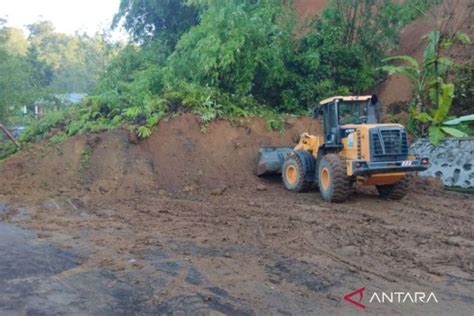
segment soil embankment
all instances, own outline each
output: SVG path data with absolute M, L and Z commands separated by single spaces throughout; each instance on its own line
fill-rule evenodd
M 0 192 L 23 200 L 28 199 L 42 198 L 60 193 L 115 196 L 158 192 L 162 190 L 172 193 L 176 193 L 197 190 L 210 190 L 222 188 L 251 189 L 260 182 L 254 175 L 256 154 L 259 147 L 266 146 L 291 145 L 297 141 L 301 133 L 308 131 L 315 133 L 319 131 L 319 123 L 308 118 L 286 120 L 285 132 L 269 131 L 264 119 L 251 119 L 238 122 L 232 126 L 228 121 L 222 120 L 213 122 L 207 127 L 200 125 L 198 118 L 190 114 L 183 114 L 161 122 L 151 137 L 134 145 L 128 141 L 128 133 L 124 130 L 116 130 L 95 135 L 81 135 L 74 137 L 59 145 L 47 144 L 36 145 L 18 154 L 4 163 L 1 169 L 2 174 Z

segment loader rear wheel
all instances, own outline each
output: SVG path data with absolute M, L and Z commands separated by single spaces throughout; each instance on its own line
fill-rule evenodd
M 318 176 L 318 180 L 320 193 L 323 200 L 330 202 L 342 202 L 346 200 L 351 193 L 351 188 L 352 184 L 346 172 L 346 164 L 337 154 L 329 154 L 322 157 L 319 163 Z
M 311 182 L 305 180 L 303 164 L 298 155 L 292 154 L 285 161 L 282 168 L 282 178 L 286 188 L 291 191 L 300 192 L 306 192 L 311 188 L 312 184 Z
M 378 185 L 376 186 L 380 196 L 386 199 L 397 200 L 399 200 L 403 198 L 408 192 L 410 183 L 410 179 L 409 176 L 406 176 L 403 178 L 397 183 L 389 185 Z

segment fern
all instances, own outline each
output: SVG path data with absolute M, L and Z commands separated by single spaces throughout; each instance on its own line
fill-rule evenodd
M 147 138 L 147 137 L 151 136 L 152 132 L 152 131 L 149 127 L 145 126 L 139 126 L 137 129 L 137 133 L 140 138 L 143 139 Z

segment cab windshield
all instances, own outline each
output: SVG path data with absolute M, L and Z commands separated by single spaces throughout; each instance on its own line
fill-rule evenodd
M 342 101 L 338 103 L 338 121 L 340 125 L 351 124 L 362 124 L 367 122 L 367 109 L 366 102 L 362 101 Z

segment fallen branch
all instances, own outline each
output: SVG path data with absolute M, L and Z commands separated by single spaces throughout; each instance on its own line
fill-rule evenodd
M 20 144 L 16 139 L 10 132 L 3 124 L 0 124 L 0 130 L 2 130 L 7 137 L 18 147 L 20 147 Z

